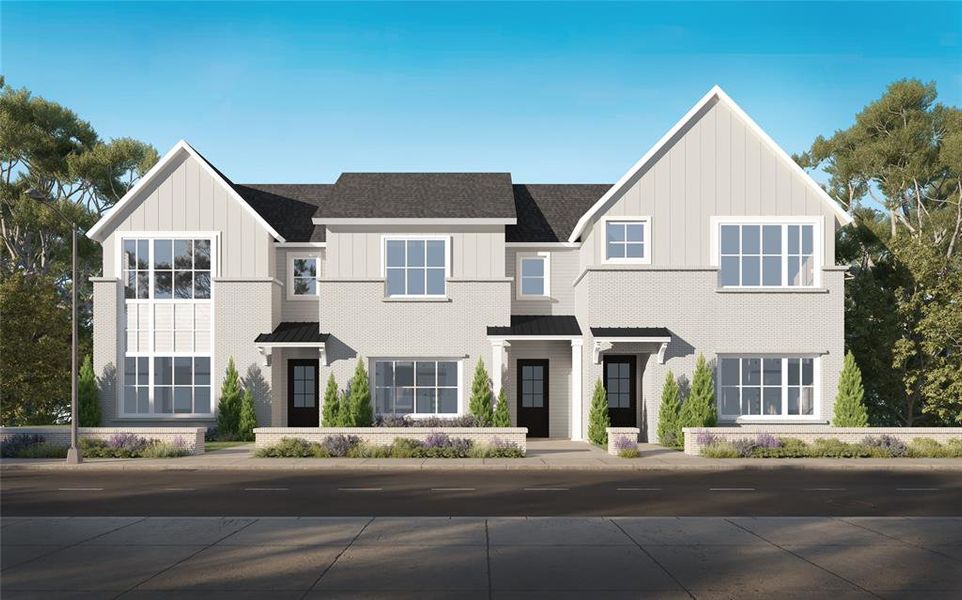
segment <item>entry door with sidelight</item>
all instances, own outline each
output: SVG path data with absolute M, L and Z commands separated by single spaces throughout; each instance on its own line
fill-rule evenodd
M 611 427 L 637 427 L 636 376 L 636 356 L 605 356 L 604 361 L 604 385 L 607 395 Z
M 549 362 L 545 359 L 526 359 L 517 361 L 518 384 L 517 415 L 518 427 L 528 427 L 528 437 L 549 437 L 549 389 L 548 384 Z
M 289 359 L 288 364 L 288 427 L 319 427 L 318 381 L 319 359 Z

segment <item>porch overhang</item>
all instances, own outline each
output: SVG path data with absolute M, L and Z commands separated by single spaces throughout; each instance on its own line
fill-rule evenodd
M 657 358 L 659 364 L 664 364 L 667 348 L 672 339 L 670 330 L 663 327 L 591 327 L 591 331 L 594 341 L 592 352 L 593 362 L 598 365 L 601 361 L 601 354 L 606 351 L 612 349 L 616 343 L 659 343 Z
M 512 315 L 510 326 L 487 326 L 487 336 L 491 342 L 506 341 L 522 341 L 526 340 L 535 341 L 566 340 L 582 339 L 582 331 L 575 316 L 569 315 Z
M 319 322 L 280 322 L 272 332 L 259 334 L 255 339 L 254 343 L 263 358 L 264 366 L 269 366 L 272 353 L 274 348 L 314 348 L 318 349 L 321 361 L 325 366 L 329 364 L 326 351 L 326 343 L 331 334 L 320 332 Z

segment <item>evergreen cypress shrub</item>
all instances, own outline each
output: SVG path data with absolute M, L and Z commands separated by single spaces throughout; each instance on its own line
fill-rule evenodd
M 510 415 L 505 392 L 503 388 L 499 392 L 498 398 L 493 417 L 493 426 L 502 428 L 511 427 Z
M 253 429 L 257 427 L 256 413 L 252 391 L 248 388 L 244 390 L 242 397 L 239 414 L 238 434 L 241 439 L 247 441 L 253 441 L 255 438 Z
M 602 446 L 606 446 L 607 442 L 607 429 L 610 424 L 610 418 L 608 410 L 608 404 L 606 391 L 600 378 L 596 382 L 593 393 L 589 414 L 588 437 L 590 442 Z
M 327 427 L 336 427 L 339 423 L 339 392 L 334 375 L 331 373 L 328 379 L 324 396 L 322 412 L 322 426 Z
M 221 438 L 229 438 L 237 435 L 239 426 L 241 394 L 239 376 L 233 357 L 230 357 L 222 385 L 217 414 L 218 433 Z
M 842 371 L 840 375 L 837 394 L 835 402 L 832 425 L 836 427 L 868 427 L 868 421 L 867 409 L 864 404 L 864 389 L 860 370 L 855 361 L 854 356 L 850 350 L 845 357 Z
M 657 429 L 658 440 L 663 446 L 676 448 L 684 445 L 680 412 L 681 406 L 679 395 L 679 387 L 670 369 L 666 375 L 665 381 L 662 392 Z
M 481 427 L 490 427 L 493 419 L 491 381 L 484 365 L 483 360 L 479 359 L 476 365 L 469 404 L 469 413 L 475 417 Z
M 362 359 L 359 357 L 355 371 L 350 383 L 348 402 L 348 417 L 345 426 L 360 427 L 372 427 L 374 419 L 368 375 Z
M 692 380 L 691 389 L 689 396 L 684 403 L 681 409 L 681 421 L 682 427 L 714 427 L 717 422 L 717 414 L 715 404 L 715 391 L 712 373 L 703 355 L 699 354 Z
M 101 417 L 98 389 L 90 355 L 88 353 L 84 358 L 78 377 L 78 397 L 79 427 L 100 427 Z

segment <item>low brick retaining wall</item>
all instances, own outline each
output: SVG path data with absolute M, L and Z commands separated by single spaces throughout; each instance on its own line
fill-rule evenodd
M 753 438 L 762 433 L 780 437 L 796 438 L 810 444 L 818 439 L 835 439 L 848 443 L 860 443 L 864 438 L 885 435 L 894 437 L 905 443 L 918 438 L 931 438 L 943 444 L 951 439 L 962 439 L 962 428 L 930 428 L 888 427 L 842 428 L 820 425 L 796 425 L 750 425 L 731 427 L 693 428 L 684 428 L 684 450 L 686 454 L 699 455 L 702 448 L 698 441 L 698 434 L 707 433 L 722 441 L 731 441 L 739 439 Z
M 361 441 L 374 445 L 384 446 L 391 445 L 396 438 L 405 438 L 423 441 L 432 433 L 444 433 L 453 438 L 468 439 L 479 445 L 490 445 L 496 440 L 514 444 L 526 452 L 526 442 L 527 428 L 487 428 L 439 427 L 435 428 L 425 427 L 362 427 L 312 428 L 283 427 L 279 428 L 255 428 L 255 444 L 257 448 L 274 446 L 283 438 L 299 438 L 311 442 L 322 443 L 328 436 L 343 435 L 357 436 Z
M 115 434 L 122 433 L 134 434 L 147 439 L 173 443 L 177 438 L 181 438 L 193 454 L 204 454 L 204 444 L 206 428 L 184 427 L 95 427 L 91 428 L 81 427 L 78 431 L 79 438 L 108 439 Z M 46 443 L 70 446 L 70 428 L 61 426 L 35 426 L 31 427 L 0 427 L 0 441 L 16 434 L 41 435 Z
M 636 443 L 636 445 L 640 434 L 640 429 L 636 427 L 609 427 L 606 429 L 608 437 L 607 451 L 609 455 L 618 455 L 618 450 L 615 446 L 615 439 L 622 437 L 627 437 Z

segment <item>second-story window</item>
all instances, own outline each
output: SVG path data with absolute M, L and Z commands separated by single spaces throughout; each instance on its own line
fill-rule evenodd
M 207 239 L 124 239 L 123 244 L 123 263 L 125 287 L 125 298 L 130 299 L 209 299 L 211 294 L 211 241 Z
M 396 239 L 386 238 L 385 243 L 385 265 L 386 291 L 388 296 L 397 297 L 442 296 L 446 293 L 445 283 L 447 270 L 446 239 Z
M 518 255 L 517 271 L 518 298 L 543 298 L 550 295 L 550 271 L 549 252 L 539 253 L 522 253 Z
M 605 222 L 605 260 L 611 262 L 649 262 L 650 243 L 648 231 L 649 227 L 649 222 L 647 218 L 637 218 L 639 219 L 609 220 Z
M 815 228 L 813 224 L 797 224 L 777 223 L 745 224 L 720 224 L 719 239 L 719 282 L 722 287 L 810 287 L 815 285 L 815 255 L 814 246 Z
M 318 257 L 305 256 L 292 256 L 290 265 L 291 265 L 289 276 L 290 278 L 290 296 L 310 298 L 317 296 Z

